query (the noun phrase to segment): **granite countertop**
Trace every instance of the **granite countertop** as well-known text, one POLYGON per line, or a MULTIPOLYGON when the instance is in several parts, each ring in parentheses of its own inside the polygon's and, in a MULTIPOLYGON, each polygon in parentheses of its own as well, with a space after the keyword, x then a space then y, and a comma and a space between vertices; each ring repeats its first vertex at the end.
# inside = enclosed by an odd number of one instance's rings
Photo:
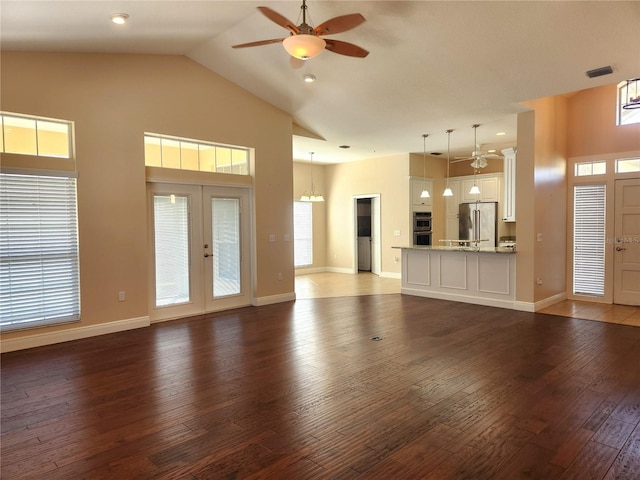
POLYGON ((452 251, 478 253, 488 253, 511 254, 516 253, 515 247, 482 247, 460 246, 395 246, 391 248, 420 250, 441 251, 452 251))

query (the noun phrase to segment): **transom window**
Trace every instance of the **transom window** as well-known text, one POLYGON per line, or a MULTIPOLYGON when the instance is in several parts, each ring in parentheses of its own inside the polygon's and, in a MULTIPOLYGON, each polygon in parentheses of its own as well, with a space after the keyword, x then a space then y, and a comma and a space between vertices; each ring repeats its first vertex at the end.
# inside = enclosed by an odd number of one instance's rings
POLYGON ((245 175, 249 175, 249 149, 218 144, 202 141, 147 133, 144 137, 145 149, 145 166, 222 173, 245 175))
POLYGON ((581 162, 575 164, 575 176, 582 176, 601 175, 606 174, 606 161, 594 161, 590 162, 581 162))
POLYGON ((61 158, 71 158, 72 148, 71 122, 60 120, 9 113, 0 112, 1 131, 0 142, 0 151, 4 153, 10 153, 37 156, 61 158))
POLYGON ((616 173, 625 173, 640 172, 640 157, 636 158, 632 158, 616 159, 616 173))

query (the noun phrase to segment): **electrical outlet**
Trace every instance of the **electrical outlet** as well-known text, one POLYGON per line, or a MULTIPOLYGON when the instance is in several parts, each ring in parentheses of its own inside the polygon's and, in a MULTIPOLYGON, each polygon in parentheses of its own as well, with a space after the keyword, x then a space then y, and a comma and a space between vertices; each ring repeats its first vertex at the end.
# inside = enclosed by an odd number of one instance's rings
POLYGON ((282 281, 283 277, 281 272, 279 272, 277 276, 278 281, 282 281))
POLYGON ((536 281, 536 284, 539 286, 543 285, 543 281, 542 278, 538 277, 536 281))
POLYGON ((125 291, 119 291, 118 294, 118 301, 121 302, 125 301, 125 291))
POLYGON ((276 235, 274 234, 270 234, 269 237, 269 242, 273 243, 274 242, 276 241, 276 235))

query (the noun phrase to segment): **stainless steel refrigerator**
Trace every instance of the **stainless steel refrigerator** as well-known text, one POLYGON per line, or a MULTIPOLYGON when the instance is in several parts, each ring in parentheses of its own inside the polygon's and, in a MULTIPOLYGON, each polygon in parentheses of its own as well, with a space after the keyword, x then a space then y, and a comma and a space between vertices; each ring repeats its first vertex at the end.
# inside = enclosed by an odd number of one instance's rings
POLYGON ((495 247, 497 238, 497 202, 475 202, 471 203, 461 203, 459 206, 459 240, 472 240, 471 246, 490 247, 495 247))

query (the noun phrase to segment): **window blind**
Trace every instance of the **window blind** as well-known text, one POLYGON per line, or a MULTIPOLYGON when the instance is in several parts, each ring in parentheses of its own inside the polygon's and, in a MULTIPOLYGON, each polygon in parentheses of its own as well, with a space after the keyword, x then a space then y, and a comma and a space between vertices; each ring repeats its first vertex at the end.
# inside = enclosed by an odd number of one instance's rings
POLYGON ((213 248, 214 256, 213 261, 214 265, 213 272, 213 294, 214 298, 241 293, 240 239, 240 199, 228 198, 211 198, 213 248))
POLYGON ((312 209, 313 203, 309 202, 294 202, 294 267, 312 266, 313 262, 313 248, 312 209))
POLYGON ((4 331, 78 320, 80 316, 80 298, 76 179, 68 177, 13 174, 1 173, 0 178, 0 328, 4 331))
POLYGON ((190 242, 189 219, 189 201, 187 197, 175 195, 154 195, 153 199, 154 207, 154 222, 156 297, 155 303, 157 307, 161 307, 179 304, 190 301, 190 259, 189 246, 190 242))
POLYGON ((573 294, 583 295, 604 296, 605 255, 605 185, 576 185, 574 189, 574 229, 573 294))

